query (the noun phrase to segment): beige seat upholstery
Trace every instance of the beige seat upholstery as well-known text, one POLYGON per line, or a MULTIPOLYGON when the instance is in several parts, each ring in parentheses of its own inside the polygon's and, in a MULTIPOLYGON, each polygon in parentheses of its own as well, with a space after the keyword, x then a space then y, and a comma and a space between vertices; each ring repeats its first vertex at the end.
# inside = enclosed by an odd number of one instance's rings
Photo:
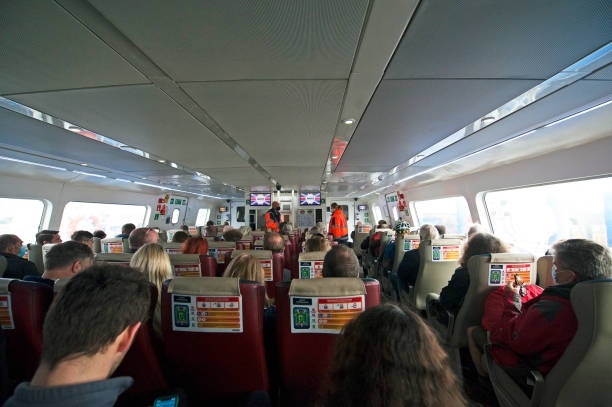
POLYGON ((225 253, 234 251, 236 247, 236 243, 234 242, 217 241, 208 242, 209 253, 208 254, 216 259, 217 264, 225 264, 225 253))
POLYGON ((0 256, 0 278, 4 273, 4 272, 6 269, 7 265, 7 261, 5 257, 4 256, 0 256))
POLYGON ((129 266, 131 259, 133 255, 132 253, 99 253, 95 255, 95 263, 110 263, 116 265, 122 265, 129 266))
POLYGON ((202 267, 200 258, 200 254, 170 254, 169 256, 173 274, 177 277, 202 277, 202 267))
POLYGON ((166 251, 169 254, 182 254, 181 250, 183 245, 182 243, 175 243, 169 242, 171 243, 159 243, 166 251))
POLYGON ((438 239, 436 240, 421 241, 419 248, 420 263, 415 286, 410 288, 409 303, 419 310, 426 310, 426 296, 431 293, 439 294, 442 288, 446 286, 458 264, 461 248, 461 241, 457 239, 438 239))
POLYGON ((466 239, 466 236, 462 234, 444 234, 440 237, 443 239, 457 239, 463 241, 467 240, 466 239))
POLYGON ((28 260, 35 264, 38 270, 42 274, 44 271, 44 266, 43 257, 42 246, 37 244, 28 244, 28 260))
POLYGON ((94 253, 101 253, 102 251, 101 239, 97 237, 93 237, 93 242, 92 249, 94 253))
POLYGON ((168 240, 168 236, 166 231, 161 231, 157 234, 159 235, 159 239, 158 242, 161 243, 166 243, 168 240))
POLYGON ((263 240, 255 240, 253 244, 254 248, 254 250, 263 250, 263 240))
POLYGON ((320 273, 320 277, 322 277, 323 262, 325 257, 327 253, 326 251, 315 251, 317 252, 300 253, 298 259, 299 268, 298 279, 309 279, 311 276, 311 272, 316 274, 315 277, 320 273))
POLYGON ((495 392, 501 406, 534 406, 548 407, 593 406, 612 406, 612 392, 610 388, 612 373, 612 364, 610 360, 612 337, 612 319, 609 312, 612 307, 612 280, 581 282, 573 288, 570 295, 572 304, 578 323, 578 330, 562 356, 545 378, 537 371, 531 372, 536 383, 530 400, 505 371, 493 361, 489 346, 486 353, 486 363, 495 392))
POLYGON ((450 314, 448 331, 450 339, 450 345, 457 348, 467 346, 467 328, 476 325, 480 325, 484 311, 485 300, 490 293, 506 283, 502 282, 497 285, 491 285, 489 278, 491 265, 525 265, 521 269, 529 269, 529 282, 535 285, 536 273, 535 257, 531 254, 509 253, 498 253, 496 254, 482 255, 472 256, 468 261, 468 271, 470 278, 469 287, 462 305, 458 314, 454 317, 450 314))
POLYGON ((397 272, 398 267, 402 260, 405 253, 406 252, 413 249, 413 248, 417 248, 420 243, 420 238, 418 234, 412 234, 408 235, 400 235, 396 237, 395 246, 394 260, 393 265, 392 272, 397 272))
POLYGON ((41 249, 42 255, 43 271, 46 259, 46 255, 50 249, 58 243, 47 243, 49 244, 44 244, 41 249))
POLYGON ((254 241, 261 240, 263 239, 266 232, 260 231, 253 231, 251 234, 253 238, 254 241))
POLYGON ((546 288, 550 286, 556 285, 552 275, 553 256, 541 256, 537 261, 537 272, 539 279, 539 287, 546 288))
POLYGON ((356 254, 361 256, 363 254, 360 247, 362 242, 368 237, 369 233, 370 232, 362 232, 356 231, 354 236, 353 243, 354 241, 353 246, 356 253, 356 254))
POLYGON ((102 253, 127 253, 129 250, 128 239, 116 238, 106 238, 101 241, 102 253))

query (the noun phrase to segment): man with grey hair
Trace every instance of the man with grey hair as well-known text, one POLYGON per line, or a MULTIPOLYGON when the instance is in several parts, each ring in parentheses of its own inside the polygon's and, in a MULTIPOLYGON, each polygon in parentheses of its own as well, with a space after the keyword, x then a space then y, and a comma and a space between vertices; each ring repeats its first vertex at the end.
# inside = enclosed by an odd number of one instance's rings
POLYGON ((323 277, 346 277, 355 278, 359 277, 359 263, 354 251, 346 245, 339 245, 332 248, 324 257, 323 272, 323 277))
POLYGON ((11 234, 4 234, 0 236, 0 256, 4 256, 7 262, 7 266, 2 276, 0 277, 7 278, 21 279, 27 275, 40 275, 34 263, 22 258, 24 254, 23 242, 18 236, 11 234))
MULTIPOLYGON (((570 299, 570 293, 574 286, 581 282, 612 278, 612 257, 609 249, 593 241, 585 239, 569 239, 553 245, 553 267, 552 274, 556 285, 546 288, 540 295, 526 303, 521 302, 520 287, 511 280, 504 290, 504 308, 497 323, 491 329, 490 342, 502 345, 493 347, 493 356, 497 363, 505 367, 520 385, 524 385, 530 369, 525 368, 526 364, 545 374, 552 369, 573 338, 577 330, 577 321, 570 299)), ((470 351, 483 347, 486 336, 481 327, 469 327, 470 351)), ((473 354, 473 358, 479 359, 476 364, 481 374, 486 374, 480 365, 480 354, 473 354)))

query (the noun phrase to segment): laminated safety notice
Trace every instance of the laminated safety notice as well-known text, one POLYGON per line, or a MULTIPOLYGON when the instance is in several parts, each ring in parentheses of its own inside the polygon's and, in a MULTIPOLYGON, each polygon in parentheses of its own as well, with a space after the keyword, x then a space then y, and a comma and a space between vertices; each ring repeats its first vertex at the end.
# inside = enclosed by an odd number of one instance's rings
POLYGON ((420 244, 420 240, 411 239, 407 239, 405 240, 404 241, 404 245, 403 250, 404 252, 418 248, 420 244))
POLYGON ((238 333, 243 332, 243 326, 242 303, 241 296, 195 296, 174 294, 172 297, 172 330, 177 331, 202 332, 213 332, 238 333))
POLYGON ((220 264, 224 264, 225 262, 225 254, 229 252, 230 253, 235 249, 229 248, 218 248, 217 250, 216 248, 216 253, 217 263, 220 264))
POLYGON ((488 286, 505 286, 509 282, 514 280, 514 276, 517 275, 522 280, 524 284, 531 284, 531 264, 527 263, 528 264, 491 264, 489 268, 489 273, 488 286))
POLYGON ((167 246, 166 250, 167 254, 171 255, 178 254, 182 254, 182 252, 180 248, 168 248, 167 246))
POLYGON ((432 261, 458 261, 460 257, 460 246, 456 245, 457 246, 432 246, 432 261))
POLYGON ((11 294, 6 294, 4 295, 0 295, 0 325, 3 330, 15 329, 13 317, 12 313, 11 298, 11 294))
POLYGON ((290 296, 290 303, 291 333, 327 333, 338 334, 346 323, 356 317, 365 310, 365 295, 356 295, 358 296, 338 297, 300 297, 290 296))
POLYGON ((300 261, 300 268, 299 279, 306 279, 321 278, 323 277, 322 273, 323 269, 323 260, 315 260, 311 261, 300 261))
POLYGON ((104 244, 104 248, 103 252, 106 253, 123 253, 123 243, 121 242, 105 242, 104 244))
POLYGON ((177 264, 173 265, 174 275, 178 277, 201 277, 201 266, 198 262, 198 264, 177 264))
POLYGON ((260 260, 260 263, 263 268, 264 274, 264 281, 273 281, 272 260, 260 260))

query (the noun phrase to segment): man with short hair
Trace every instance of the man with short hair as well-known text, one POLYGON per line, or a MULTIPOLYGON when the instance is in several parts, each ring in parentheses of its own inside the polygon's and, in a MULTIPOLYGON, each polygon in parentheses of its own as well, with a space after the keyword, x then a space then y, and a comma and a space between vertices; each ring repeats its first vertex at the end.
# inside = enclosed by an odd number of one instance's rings
POLYGON ((93 248, 93 234, 88 231, 82 230, 81 230, 74 232, 71 236, 71 240, 77 242, 84 244, 90 247, 91 248, 93 248))
POLYGON ((123 239, 129 238, 130 234, 136 229, 136 226, 132 223, 127 223, 122 226, 121 230, 121 234, 120 234, 115 237, 120 238, 125 238, 123 239))
POLYGON ((74 276, 59 293, 46 316, 43 332, 43 346, 40 364, 30 383, 24 382, 18 385, 13 395, 3 406, 10 407, 44 407, 57 406, 68 407, 79 406, 100 407, 113 405, 120 394, 132 385, 133 381, 130 377, 119 377, 108 379, 118 366, 129 349, 142 322, 147 318, 150 304, 150 286, 143 273, 121 266, 106 265, 93 267, 74 276))
POLYGON ((338 242, 340 244, 348 244, 348 228, 345 215, 342 212, 342 208, 338 204, 334 202, 331 206, 332 215, 330 221, 328 229, 328 233, 333 235, 333 240, 338 242))
POLYGON ((24 254, 23 241, 18 236, 10 234, 0 235, 0 255, 4 257, 7 262, 7 266, 2 276, 4 278, 22 279, 27 275, 38 275, 40 274, 34 263, 22 258, 24 254))
POLYGON ((281 221, 280 210, 280 203, 276 201, 272 201, 271 209, 266 212, 265 217, 265 222, 267 230, 269 231, 280 232, 279 226, 281 221))
POLYGON ((323 277, 342 277, 359 278, 359 263, 354 251, 346 245, 339 245, 334 247, 329 251, 327 253, 324 258, 323 271, 323 277))
POLYGON ((159 239, 159 233, 152 228, 144 227, 142 228, 137 228, 132 231, 129 236, 129 252, 134 253, 141 247, 149 243, 157 243, 159 239))
POLYGON ((88 245, 72 241, 58 244, 52 247, 47 253, 45 257, 45 271, 42 276, 43 279, 55 280, 62 278, 70 278, 93 265, 94 259, 94 254, 88 245))
POLYGON ((274 253, 283 253, 284 249, 284 241, 282 235, 276 232, 268 232, 264 235, 264 239, 263 246, 264 250, 270 250, 274 253))
POLYGON ((96 230, 95 232, 94 230, 93 237, 95 237, 101 239, 105 239, 107 235, 106 234, 103 230, 96 230))
POLYGON ((44 230, 36 233, 36 241, 39 245, 60 243, 63 241, 59 235, 59 231, 51 230, 44 230))

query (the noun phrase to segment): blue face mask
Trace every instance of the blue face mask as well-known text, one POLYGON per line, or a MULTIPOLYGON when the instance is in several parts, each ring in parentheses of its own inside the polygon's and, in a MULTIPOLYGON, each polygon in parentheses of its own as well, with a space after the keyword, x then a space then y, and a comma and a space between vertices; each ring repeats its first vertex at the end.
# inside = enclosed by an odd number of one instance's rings
POLYGON ((26 253, 26 249, 25 246, 21 246, 21 249, 18 256, 23 258, 24 257, 26 253))
POLYGON ((553 263, 552 270, 552 277, 555 284, 559 284, 557 278, 557 269, 555 265, 553 263))

